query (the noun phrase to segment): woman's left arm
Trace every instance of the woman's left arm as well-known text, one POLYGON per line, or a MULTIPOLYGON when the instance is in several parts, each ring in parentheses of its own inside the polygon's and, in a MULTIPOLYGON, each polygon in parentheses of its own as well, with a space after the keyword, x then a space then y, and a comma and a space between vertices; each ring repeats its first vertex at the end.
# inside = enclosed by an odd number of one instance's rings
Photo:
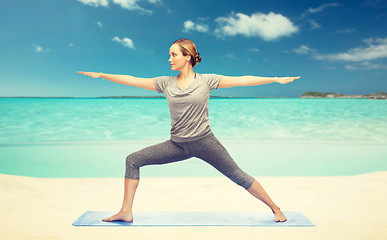
POLYGON ((234 77, 226 76, 222 76, 220 80, 217 88, 226 88, 238 86, 250 86, 261 85, 270 83, 277 82, 281 84, 284 84, 292 82, 296 79, 300 79, 300 76, 296 77, 268 77, 246 76, 242 76, 234 77))

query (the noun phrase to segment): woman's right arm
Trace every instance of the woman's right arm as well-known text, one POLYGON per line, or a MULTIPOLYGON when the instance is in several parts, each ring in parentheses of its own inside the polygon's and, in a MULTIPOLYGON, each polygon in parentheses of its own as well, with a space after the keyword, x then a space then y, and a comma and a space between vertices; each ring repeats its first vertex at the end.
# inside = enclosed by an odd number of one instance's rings
POLYGON ((87 76, 89 76, 93 78, 103 78, 107 80, 121 84, 138 87, 144 89, 157 91, 153 78, 141 78, 135 77, 128 75, 108 74, 104 73, 88 72, 84 72, 78 71, 77 73, 83 74, 87 76))

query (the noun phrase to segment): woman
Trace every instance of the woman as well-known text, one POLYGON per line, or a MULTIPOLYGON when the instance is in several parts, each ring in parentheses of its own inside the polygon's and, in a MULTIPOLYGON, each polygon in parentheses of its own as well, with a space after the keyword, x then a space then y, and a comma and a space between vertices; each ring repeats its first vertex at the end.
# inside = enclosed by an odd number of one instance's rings
POLYGON ((77 72, 95 78, 103 78, 118 83, 156 91, 165 94, 170 109, 171 123, 170 140, 142 149, 129 155, 126 159, 126 168, 124 186, 124 198, 121 210, 116 214, 108 218, 103 219, 103 221, 124 221, 133 222, 132 207, 134 197, 139 181, 139 168, 144 165, 169 163, 195 157, 202 159, 213 166, 235 183, 245 188, 248 192, 271 208, 276 222, 283 222, 287 220, 280 208, 274 203, 260 184, 252 177, 240 169, 220 142, 214 135, 211 130, 208 117, 208 102, 210 91, 219 88, 226 88, 238 86, 249 86, 266 84, 276 82, 285 84, 301 77, 290 77, 276 78, 250 76, 232 77, 210 74, 197 74, 192 69, 202 60, 194 43, 187 39, 179 39, 172 44, 169 51, 171 70, 181 72, 178 76, 171 77, 139 78, 131 76, 89 72, 77 72))

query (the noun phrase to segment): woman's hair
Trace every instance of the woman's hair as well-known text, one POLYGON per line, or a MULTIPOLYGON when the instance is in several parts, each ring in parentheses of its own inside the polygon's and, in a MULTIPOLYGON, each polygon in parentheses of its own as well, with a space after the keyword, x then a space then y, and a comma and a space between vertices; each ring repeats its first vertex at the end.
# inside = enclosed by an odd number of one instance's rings
POLYGON ((184 56, 190 55, 191 57, 191 63, 194 68, 197 64, 197 63, 201 62, 202 59, 200 55, 197 51, 196 46, 192 40, 181 38, 172 43, 172 45, 175 44, 179 45, 180 51, 182 52, 184 56))

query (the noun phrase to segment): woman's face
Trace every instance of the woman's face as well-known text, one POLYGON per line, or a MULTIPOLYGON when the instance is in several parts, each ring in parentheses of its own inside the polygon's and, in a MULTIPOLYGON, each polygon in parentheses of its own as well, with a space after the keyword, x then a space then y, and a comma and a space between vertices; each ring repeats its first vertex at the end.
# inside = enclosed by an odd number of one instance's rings
POLYGON ((173 44, 170 48, 169 53, 170 57, 169 60, 171 68, 171 70, 175 71, 179 71, 187 66, 187 64, 190 64, 190 57, 189 55, 185 56, 183 54, 180 50, 180 48, 177 44, 173 44))

